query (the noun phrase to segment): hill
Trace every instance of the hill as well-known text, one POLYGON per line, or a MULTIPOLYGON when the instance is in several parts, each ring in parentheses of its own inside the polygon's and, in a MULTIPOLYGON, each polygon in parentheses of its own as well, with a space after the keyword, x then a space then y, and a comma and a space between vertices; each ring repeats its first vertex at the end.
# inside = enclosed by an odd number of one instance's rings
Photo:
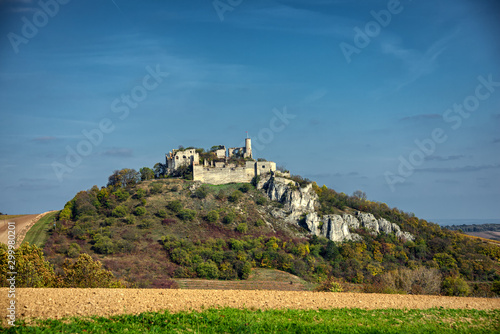
POLYGON ((137 172, 126 168, 110 176, 108 186, 79 192, 57 215, 56 223, 39 229, 47 232, 47 238, 38 237, 39 243, 44 243, 43 252, 58 276, 63 277, 68 287, 74 284, 67 270, 90 260, 81 254, 90 254, 126 286, 148 288, 177 286, 176 279, 247 280, 254 268, 278 269, 316 284, 321 283, 321 289, 348 289, 355 283, 356 289, 371 292, 386 292, 492 296, 498 292, 500 276, 500 249, 497 245, 440 227, 382 203, 369 201, 360 190, 351 197, 297 176, 280 176, 273 173, 256 177, 249 183, 213 185, 177 178, 140 179, 137 172))
POLYGON ((81 252, 90 254, 129 286, 144 287, 171 287, 174 283, 172 279, 190 279, 195 278, 229 280, 247 279, 252 268, 272 268, 291 273, 311 282, 323 282, 329 275, 348 283, 364 284, 366 291, 399 291, 409 293, 440 293, 444 283, 450 285, 447 294, 461 294, 492 295, 492 282, 500 278, 499 264, 500 252, 498 247, 478 239, 472 239, 381 203, 367 200, 363 194, 348 196, 298 177, 284 178, 269 176, 253 182, 212 186, 188 180, 173 178, 115 183, 101 188, 94 186, 90 190, 79 192, 63 209, 55 226, 51 230, 43 251, 58 272, 66 258, 76 258, 81 252))

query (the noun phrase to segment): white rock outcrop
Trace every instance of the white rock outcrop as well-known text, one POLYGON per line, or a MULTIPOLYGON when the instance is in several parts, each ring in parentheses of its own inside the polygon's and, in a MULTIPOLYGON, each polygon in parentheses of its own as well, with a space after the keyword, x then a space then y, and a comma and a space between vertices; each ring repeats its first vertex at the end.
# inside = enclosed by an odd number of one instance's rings
POLYGON ((393 233, 399 238, 403 238, 407 240, 415 240, 414 236, 408 232, 401 231, 400 227, 396 224, 390 222, 384 218, 376 219, 373 214, 358 211, 353 215, 345 213, 341 215, 335 214, 325 215, 320 218, 316 212, 316 208, 319 200, 317 195, 312 188, 312 184, 309 184, 303 188, 295 181, 285 178, 272 175, 267 179, 261 180, 257 186, 258 189, 262 189, 271 200, 279 202, 283 204, 283 209, 275 210, 272 213, 275 218, 282 218, 286 221, 304 225, 312 234, 319 236, 323 236, 333 241, 339 242, 353 240, 360 240, 361 236, 349 231, 353 229, 366 228, 373 236, 383 232, 388 234, 393 233))
POLYGON ((326 215, 319 217, 316 212, 307 214, 304 221, 307 228, 310 232, 318 236, 323 236, 333 241, 337 241, 356 240, 360 239, 360 235, 350 232, 350 229, 366 228, 373 236, 383 232, 388 234, 393 232, 398 238, 402 238, 413 241, 415 238, 411 233, 402 231, 398 225, 390 222, 383 218, 377 219, 371 214, 357 211, 355 215, 346 214, 340 215, 326 215))

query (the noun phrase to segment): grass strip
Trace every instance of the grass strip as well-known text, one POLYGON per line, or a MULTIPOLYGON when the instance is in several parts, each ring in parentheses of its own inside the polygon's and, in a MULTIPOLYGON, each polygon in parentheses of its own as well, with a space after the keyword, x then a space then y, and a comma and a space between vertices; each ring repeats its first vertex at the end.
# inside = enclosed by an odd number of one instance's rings
POLYGON ((437 308, 424 310, 401 310, 389 309, 371 310, 349 309, 311 310, 257 310, 223 308, 205 310, 201 312, 181 312, 177 313, 161 312, 150 312, 137 315, 121 315, 108 318, 100 317, 74 318, 59 320, 37 320, 30 324, 18 322, 16 327, 11 327, 5 330, 6 333, 53 333, 57 332, 70 333, 141 333, 145 332, 158 333, 351 333, 498 333, 500 329, 500 310, 483 311, 477 310, 461 310, 437 308))
POLYGON ((50 224, 54 221, 54 219, 58 213, 58 211, 54 211, 56 212, 49 213, 44 216, 35 223, 29 230, 24 238, 23 242, 28 242, 32 245, 35 244, 39 247, 43 247, 48 237, 48 229, 50 228, 50 224))

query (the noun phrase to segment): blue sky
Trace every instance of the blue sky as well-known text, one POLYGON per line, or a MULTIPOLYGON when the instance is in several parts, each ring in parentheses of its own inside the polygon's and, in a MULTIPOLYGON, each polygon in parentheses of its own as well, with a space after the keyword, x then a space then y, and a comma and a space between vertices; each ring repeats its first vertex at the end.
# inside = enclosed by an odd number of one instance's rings
POLYGON ((164 160, 164 154, 179 145, 209 148, 214 145, 242 146, 246 130, 254 142, 254 155, 276 162, 288 169, 341 192, 365 191, 370 200, 383 202, 426 219, 453 218, 500 218, 500 199, 500 6, 497 1, 379 1, 315 0, 263 1, 233 0, 207 1, 49 0, 0 0, 0 213, 34 213, 60 208, 80 190, 106 185, 107 178, 115 169, 150 167, 164 160))

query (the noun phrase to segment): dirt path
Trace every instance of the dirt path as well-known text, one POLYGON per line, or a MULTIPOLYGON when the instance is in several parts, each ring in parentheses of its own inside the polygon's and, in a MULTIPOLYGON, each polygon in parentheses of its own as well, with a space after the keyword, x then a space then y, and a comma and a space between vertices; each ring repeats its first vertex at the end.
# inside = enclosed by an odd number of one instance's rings
MULTIPOLYGON (((438 307, 461 309, 500 309, 500 299, 474 298, 430 296, 345 293, 311 292, 297 291, 271 291, 199 290, 157 289, 47 289, 21 288, 16 290, 17 301, 16 306, 16 314, 18 318, 59 318, 71 316, 88 316, 93 315, 106 316, 122 314, 134 314, 149 311, 158 311, 167 309, 173 312, 184 310, 198 310, 211 307, 225 307, 259 309, 277 309, 282 308, 305 309, 353 308, 372 309, 392 308, 399 309, 424 309, 438 307)), ((3 313, 0 318, 5 321, 8 300, 7 296, 8 288, 0 288, 0 309, 3 313)))
POLYGON ((8 240, 8 222, 15 222, 16 230, 15 228, 16 234, 16 247, 18 247, 23 241, 26 234, 31 227, 41 218, 45 215, 54 211, 50 211, 40 214, 26 215, 6 220, 0 220, 0 243, 6 244, 8 240))

